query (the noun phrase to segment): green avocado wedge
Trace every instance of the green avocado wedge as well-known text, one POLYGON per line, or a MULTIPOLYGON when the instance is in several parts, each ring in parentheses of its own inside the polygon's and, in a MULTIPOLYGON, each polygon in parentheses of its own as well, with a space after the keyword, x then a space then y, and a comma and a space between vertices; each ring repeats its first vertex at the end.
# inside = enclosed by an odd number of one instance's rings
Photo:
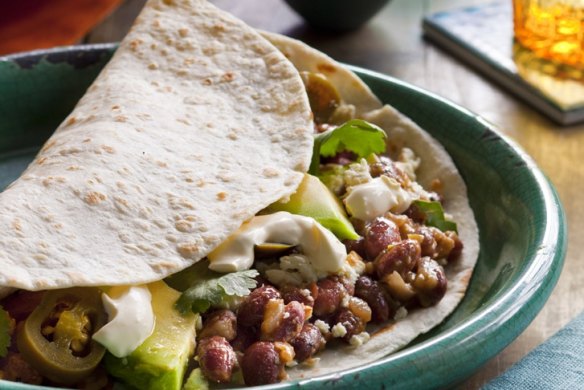
POLYGON ((303 180, 294 194, 290 196, 289 200, 276 202, 269 206, 264 211, 266 214, 284 211, 313 218, 326 228, 336 235, 340 240, 349 239, 358 239, 359 235, 355 231, 351 223, 348 219, 343 207, 339 200, 317 177, 305 173, 303 180))
POLYGON ((195 341, 195 327, 196 315, 191 314, 183 316, 173 306, 181 294, 160 281, 150 284, 149 288, 152 295, 152 304, 156 320, 155 328, 153 334, 129 356, 122 358, 118 358, 108 353, 105 358, 105 366, 108 373, 119 379, 131 388, 145 389, 181 390, 188 360, 194 351, 195 341))

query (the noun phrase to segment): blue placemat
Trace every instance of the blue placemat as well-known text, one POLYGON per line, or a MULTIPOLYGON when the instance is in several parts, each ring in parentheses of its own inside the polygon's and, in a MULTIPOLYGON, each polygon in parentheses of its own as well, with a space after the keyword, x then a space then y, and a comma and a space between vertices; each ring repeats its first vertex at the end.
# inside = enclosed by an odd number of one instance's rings
POLYGON ((534 350, 499 377, 488 383, 482 390, 521 389, 531 390, 538 389, 549 389, 553 390, 566 389, 572 390, 579 389, 584 389, 584 312, 548 340, 534 350))

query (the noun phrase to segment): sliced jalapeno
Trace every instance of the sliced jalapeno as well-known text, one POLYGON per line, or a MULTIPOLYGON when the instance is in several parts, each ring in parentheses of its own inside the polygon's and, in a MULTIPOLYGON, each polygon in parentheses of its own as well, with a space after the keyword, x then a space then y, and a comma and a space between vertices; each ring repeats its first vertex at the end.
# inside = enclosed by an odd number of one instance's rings
POLYGON ((92 340, 92 335, 108 320, 101 301, 101 291, 96 288, 72 288, 48 291, 40 304, 29 316, 17 334, 17 346, 24 358, 45 377, 59 384, 70 385, 75 383, 88 376, 99 364, 105 353, 105 348, 96 342, 92 340))
POLYGON ((335 110, 339 105, 341 101, 341 98, 339 93, 333 84, 324 76, 322 74, 309 72, 301 72, 301 77, 305 85, 310 104, 314 117, 315 123, 327 123, 330 119, 335 110))

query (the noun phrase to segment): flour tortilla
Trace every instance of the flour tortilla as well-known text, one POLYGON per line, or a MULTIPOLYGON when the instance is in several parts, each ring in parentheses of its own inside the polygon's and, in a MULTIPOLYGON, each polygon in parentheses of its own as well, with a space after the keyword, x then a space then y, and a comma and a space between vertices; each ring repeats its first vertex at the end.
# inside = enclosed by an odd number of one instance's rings
POLYGON ((465 293, 478 257, 479 247, 478 227, 468 201, 466 186, 453 161, 441 144, 404 115, 388 105, 383 105, 364 83, 353 73, 324 54, 300 42, 284 36, 263 32, 261 33, 283 52, 299 71, 308 71, 322 73, 335 85, 345 103, 354 105, 357 116, 380 126, 388 135, 388 149, 408 147, 421 159, 421 164, 417 172, 417 181, 428 189, 432 180, 439 178, 442 183, 442 193, 445 199, 444 208, 457 223, 459 236, 464 244, 462 256, 446 268, 448 283, 448 289, 443 299, 435 306, 410 311, 406 317, 391 324, 373 329, 369 328, 371 339, 360 347, 342 346, 335 348, 327 348, 318 355, 320 361, 313 367, 298 366, 288 371, 292 378, 311 377, 344 370, 373 362, 403 347, 421 334, 425 333, 443 321, 459 304, 465 293))
POLYGON ((246 220, 273 202, 294 192, 310 162, 313 138, 310 107, 299 75, 285 57, 254 30, 203 0, 150 0, 111 60, 72 112, 59 127, 21 177, 0 195, 0 286, 37 290, 78 286, 141 284, 159 280, 200 260, 246 220))

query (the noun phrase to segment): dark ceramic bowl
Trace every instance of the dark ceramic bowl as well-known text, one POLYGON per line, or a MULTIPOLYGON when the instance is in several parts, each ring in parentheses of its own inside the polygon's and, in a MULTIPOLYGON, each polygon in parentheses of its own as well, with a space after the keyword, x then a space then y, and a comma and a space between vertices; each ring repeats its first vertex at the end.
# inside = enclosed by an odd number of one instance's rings
MULTIPOLYGON (((384 102, 394 105, 438 139, 450 153, 467 183, 470 201, 480 230, 480 256, 467 293, 462 303, 446 321, 402 350, 371 364, 325 376, 275 385, 274 388, 304 387, 311 388, 357 388, 426 389, 447 387, 465 379, 517 337, 533 319, 548 298, 560 274, 566 249, 566 227, 562 208, 554 189, 528 156, 483 119, 439 97, 387 76, 361 69, 353 68, 384 102)), ((115 45, 75 47, 23 54, 0 59, 0 190, 14 180, 32 159, 40 146, 70 111, 115 50, 115 45)), ((0 389, 39 389, 31 386, 0 381, 0 389)))
POLYGON ((286 0, 289 6, 299 14, 312 26, 318 29, 338 32, 354 30, 366 23, 391 0, 367 0, 363 1, 351 0, 286 0))

